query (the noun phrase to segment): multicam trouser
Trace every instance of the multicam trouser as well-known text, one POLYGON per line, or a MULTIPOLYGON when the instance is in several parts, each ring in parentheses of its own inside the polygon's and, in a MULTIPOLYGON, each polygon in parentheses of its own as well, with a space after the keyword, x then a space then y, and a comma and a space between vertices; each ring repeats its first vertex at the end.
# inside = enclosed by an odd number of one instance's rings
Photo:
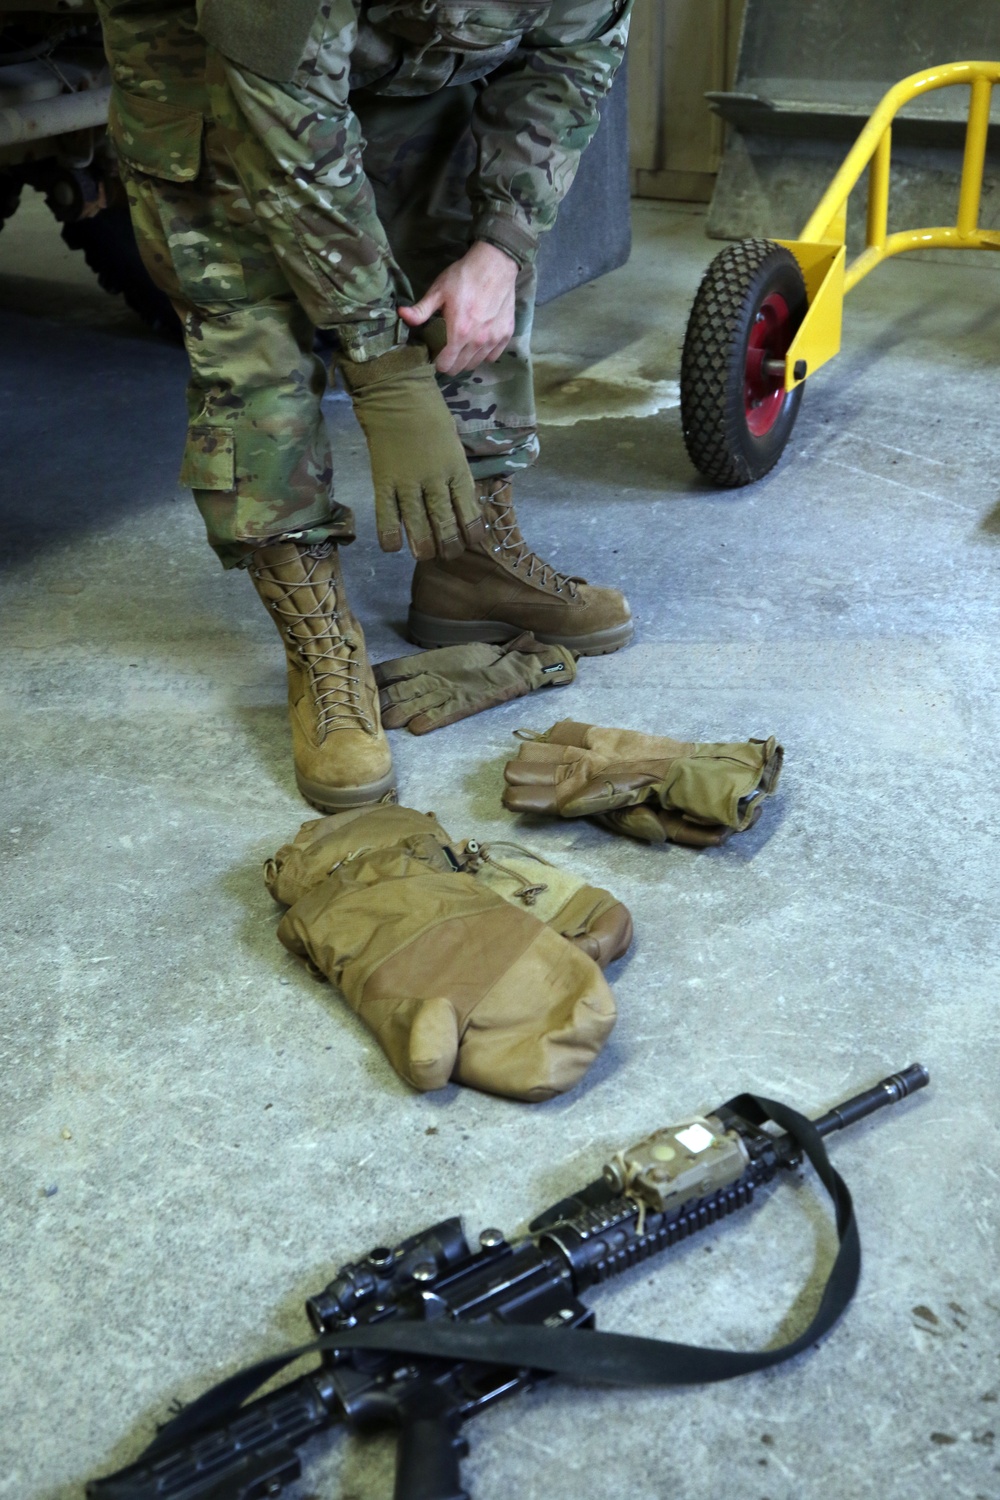
MULTIPOLYGON (((98 0, 116 87, 110 121, 143 260, 180 313, 191 369, 188 391, 189 430, 181 478, 191 486, 211 543, 226 566, 237 565, 264 538, 294 532, 311 541, 351 535, 351 515, 333 501, 333 461, 320 404, 328 381, 323 363, 313 352, 314 326, 333 330, 347 357, 369 358, 400 335, 396 307, 420 296, 438 273, 468 249, 471 215, 465 187, 476 152, 468 125, 475 93, 468 84, 409 99, 352 94, 342 65, 324 67, 324 57, 344 57, 344 29, 355 25, 351 0, 324 0, 304 60, 291 84, 275 84, 241 70, 206 44, 195 29, 195 7, 187 0, 98 0)), ((529 266, 518 275, 515 336, 499 361, 459 375, 438 377, 474 473, 483 478, 525 467, 537 454, 529 345, 534 299, 534 274, 529 266)))

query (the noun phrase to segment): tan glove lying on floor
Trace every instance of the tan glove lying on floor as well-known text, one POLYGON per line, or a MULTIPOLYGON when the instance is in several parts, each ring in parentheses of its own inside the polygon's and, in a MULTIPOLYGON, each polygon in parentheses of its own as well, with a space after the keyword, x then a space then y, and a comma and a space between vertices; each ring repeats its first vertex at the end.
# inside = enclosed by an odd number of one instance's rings
POLYGON ((698 847, 720 844, 734 832, 750 828, 760 814, 764 798, 775 791, 780 775, 784 750, 773 739, 714 744, 688 743, 632 731, 561 721, 542 734, 525 739, 516 758, 505 765, 503 803, 511 812, 545 813, 563 817, 589 816, 616 832, 651 842, 671 841, 698 847))
POLYGON ((607 962, 624 952, 632 935, 629 913, 613 897, 526 854, 502 858, 474 841, 454 846, 433 816, 394 806, 378 806, 311 821, 264 868, 268 887, 278 900, 293 902, 277 930, 282 943, 336 983, 375 1035, 395 1069, 417 1089, 439 1088, 451 1079, 492 1092, 535 1102, 572 1088, 600 1050, 615 1021, 614 999, 594 958, 607 962))
POLYGON ((576 662, 568 648, 541 644, 528 632, 502 644, 470 643, 438 648, 379 663, 372 668, 378 686, 382 726, 389 729, 407 726, 412 734, 422 735, 544 687, 569 684, 576 676, 576 662))

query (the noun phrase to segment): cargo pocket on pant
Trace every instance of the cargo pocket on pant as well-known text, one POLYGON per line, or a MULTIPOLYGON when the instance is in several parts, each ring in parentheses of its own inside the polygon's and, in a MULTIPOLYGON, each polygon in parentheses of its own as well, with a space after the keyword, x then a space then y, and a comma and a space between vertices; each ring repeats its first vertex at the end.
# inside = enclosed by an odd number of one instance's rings
POLYGON ((227 216, 225 201, 212 172, 205 143, 205 122, 200 111, 163 104, 114 88, 109 116, 109 128, 128 187, 134 227, 141 254, 154 280, 174 299, 194 307, 212 307, 244 300, 246 293, 240 240, 227 216))
POLYGON ((119 155, 125 163, 143 173, 173 182, 192 182, 200 172, 204 123, 202 114, 129 93, 116 86, 112 91, 108 122, 109 133, 119 155))
POLYGON ((202 425, 189 427, 179 480, 181 485, 195 490, 233 492, 236 488, 235 467, 235 440, 234 429, 221 426, 202 425))

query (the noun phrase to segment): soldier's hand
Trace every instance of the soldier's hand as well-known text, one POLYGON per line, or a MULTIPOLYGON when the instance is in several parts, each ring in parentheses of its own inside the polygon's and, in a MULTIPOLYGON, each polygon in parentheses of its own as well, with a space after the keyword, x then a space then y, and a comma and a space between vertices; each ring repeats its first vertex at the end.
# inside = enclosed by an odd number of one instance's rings
POLYGON ((476 241, 464 256, 439 275, 422 298, 413 306, 399 308, 400 317, 410 328, 422 325, 435 313, 443 313, 448 341, 435 360, 437 370, 446 374, 455 374, 498 359, 513 336, 515 312, 515 284, 518 273, 517 263, 502 250, 485 241, 476 241))
POLYGON ((388 552, 401 550, 404 532, 415 558, 455 557, 481 537, 483 524, 472 477, 452 416, 437 385, 427 349, 420 345, 409 345, 364 362, 338 362, 368 444, 374 487, 377 530, 381 547, 388 552))

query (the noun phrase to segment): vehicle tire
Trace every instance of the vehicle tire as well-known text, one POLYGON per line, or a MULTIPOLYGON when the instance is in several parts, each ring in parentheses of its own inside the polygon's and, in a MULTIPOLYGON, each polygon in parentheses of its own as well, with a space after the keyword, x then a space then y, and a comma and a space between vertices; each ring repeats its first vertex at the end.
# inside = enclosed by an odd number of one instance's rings
POLYGON ((800 266, 788 249, 766 240, 747 239, 726 247, 710 264, 699 287, 688 322, 683 349, 680 386, 682 428, 686 449, 697 470, 720 486, 739 487, 759 479, 774 467, 788 442, 801 404, 802 384, 786 393, 783 373, 766 364, 783 360, 809 306, 800 266))
POLYGON ((21 193, 21 182, 11 174, 0 174, 0 228, 14 213, 19 205, 21 193))
POLYGON ((91 217, 78 219, 63 225, 61 231, 64 242, 72 249, 81 251, 102 288, 113 295, 119 294, 149 327, 180 343, 182 335, 180 322, 169 299, 152 281, 139 254, 127 205, 113 204, 91 217))

